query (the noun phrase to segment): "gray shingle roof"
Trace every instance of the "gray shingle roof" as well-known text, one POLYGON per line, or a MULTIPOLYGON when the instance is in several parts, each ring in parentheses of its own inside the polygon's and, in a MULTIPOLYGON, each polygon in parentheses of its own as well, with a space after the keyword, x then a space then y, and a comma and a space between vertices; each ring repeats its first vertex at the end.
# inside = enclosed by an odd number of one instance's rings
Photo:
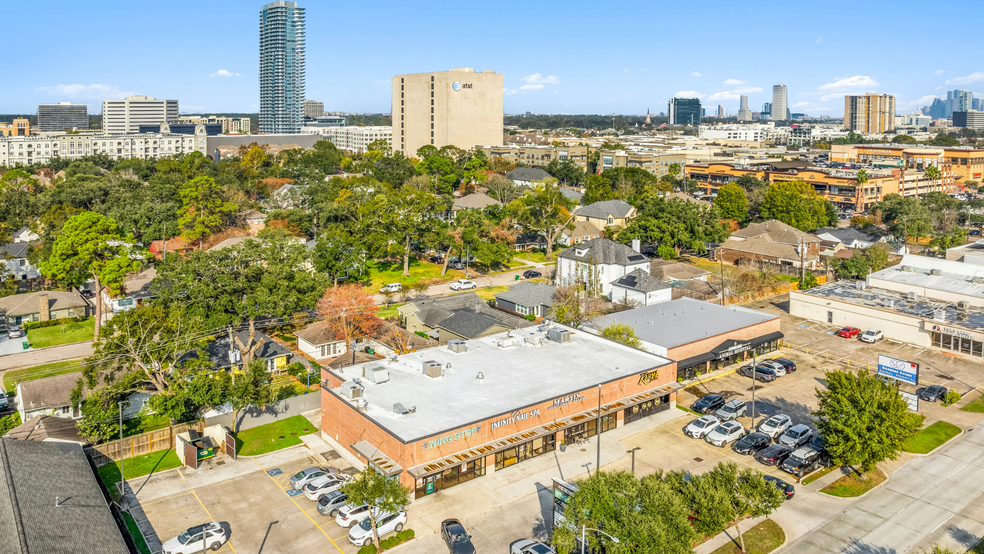
POLYGON ((560 253, 558 257, 587 262, 593 261, 600 264, 631 265, 646 262, 646 257, 627 246, 604 238, 597 238, 566 249, 560 253), (581 257, 578 252, 585 252, 581 257))
POLYGON ((27 412, 44 408, 57 408, 71 405, 71 392, 76 386, 78 381, 82 376, 81 372, 67 374, 20 382, 20 396, 17 401, 27 412))
POLYGON ((496 324, 503 325, 508 328, 519 328, 531 325, 528 321, 489 307, 484 300, 474 292, 446 297, 421 300, 412 302, 417 309, 417 317, 428 327, 445 329, 460 336, 472 339, 496 324))
POLYGON ((19 259, 20 258, 26 258, 30 248, 30 243, 26 242, 5 244, 0 247, 0 259, 9 258, 19 259))
POLYGON ((505 175, 508 179, 516 181, 541 181, 553 177, 541 168, 534 168, 520 167, 522 168, 517 168, 505 175))
POLYGON ((850 246, 857 241, 869 243, 877 243, 885 237, 887 233, 879 229, 873 232, 866 232, 854 227, 845 227, 841 228, 819 228, 813 233, 821 238, 825 238, 821 235, 828 235, 835 238, 840 242, 850 246))
POLYGON ((560 192, 567 198, 575 201, 579 203, 584 195, 583 193, 566 187, 561 187, 560 192))
POLYGON ((0 299, 0 312, 10 316, 26 315, 40 313, 41 295, 48 295, 48 310, 60 310, 78 307, 86 307, 90 305, 78 291, 53 291, 49 290, 8 296, 0 299))
POLYGON ((755 237, 761 235, 767 235, 776 243, 792 245, 798 245, 802 239, 808 242, 819 242, 820 240, 817 236, 799 230, 789 225, 777 220, 771 220, 763 222, 751 224, 745 228, 732 233, 731 237, 748 238, 755 237))
POLYGON ((80 436, 74 419, 52 416, 45 416, 37 415, 26 422, 12 429, 2 437, 10 439, 43 441, 49 438, 56 440, 70 441, 84 444, 88 442, 80 436))
POLYGON ((3 538, 4 552, 12 554, 130 554, 120 530, 113 517, 81 445, 61 442, 46 442, 0 439, 0 534, 3 538), (56 495, 63 504, 59 507, 55 505, 56 495))
POLYGON ((630 213, 633 207, 625 201, 619 200, 611 200, 607 201, 601 201, 585 206, 577 211, 577 215, 586 217, 607 219, 610 215, 616 218, 624 218, 630 213))
POLYGON ((637 291, 646 293, 671 288, 671 285, 651 276, 642 269, 638 268, 621 277, 611 282, 612 285, 637 291))
POLYGON ((474 193, 454 200, 452 208, 456 210, 463 209, 481 209, 490 206, 497 205, 501 205, 501 203, 483 193, 474 193))
POLYGON ((536 283, 525 281, 510 287, 508 291, 494 295, 498 299, 502 299, 517 305, 529 307, 543 305, 548 306, 552 306, 556 289, 554 286, 540 283, 536 283))
MULTIPOLYGON (((233 366, 229 355, 230 349, 230 340, 227 333, 206 344, 205 350, 212 364, 218 369, 224 369, 233 366)), ((291 352, 262 332, 256 332, 256 340, 264 341, 255 352, 254 359, 267 359, 291 354, 291 352)), ((197 357, 197 351, 190 351, 180 357, 177 364, 197 357)), ((250 334, 246 331, 240 331, 235 334, 243 344, 247 344, 250 334)), ((239 351, 238 342, 235 346, 235 350, 239 351)))

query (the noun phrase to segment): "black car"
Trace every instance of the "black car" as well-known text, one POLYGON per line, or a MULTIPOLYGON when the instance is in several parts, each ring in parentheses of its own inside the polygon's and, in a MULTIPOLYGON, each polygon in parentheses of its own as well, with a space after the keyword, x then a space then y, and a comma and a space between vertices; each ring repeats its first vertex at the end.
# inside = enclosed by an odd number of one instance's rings
MULTIPOLYGON (((754 369, 754 378, 759 381, 764 382, 770 382, 775 381, 778 377, 775 371, 765 366, 759 365, 754 369)), ((739 368, 737 372, 740 375, 748 377, 753 377, 753 369, 752 365, 747 365, 739 368)))
POLYGON ((801 478, 805 475, 814 471, 821 467, 829 465, 829 458, 822 452, 814 449, 808 446, 804 446, 796 450, 787 457, 779 466, 782 470, 801 478))
POLYGON ((745 455, 751 455, 771 445, 772 443, 771 437, 763 433, 758 432, 754 432, 746 435, 734 443, 733 448, 735 452, 745 455))
POLYGON ((972 229, 969 234, 972 236, 980 236, 981 234, 981 230, 977 229, 972 229))
POLYGON ((931 385, 922 390, 919 394, 920 398, 925 401, 934 402, 945 400, 948 391, 947 388, 939 385, 931 385))
POLYGON ((459 520, 455 519, 445 519, 441 525, 441 535, 449 550, 450 554, 475 554, 475 549, 471 541, 471 536, 468 535, 459 520))
POLYGON ((765 465, 774 466, 780 464, 793 452, 793 448, 788 446, 778 444, 773 444, 758 452, 753 456, 757 461, 765 465))
POLYGON ((770 475, 763 475, 765 480, 772 483, 785 493, 787 499, 791 498, 795 495, 795 490, 794 486, 780 479, 770 475))
POLYGON ((543 276, 540 272, 532 270, 527 270, 522 274, 524 278, 528 279, 533 278, 538 278, 543 276))
POLYGON ((443 256, 436 255, 435 256, 431 256, 429 259, 430 262, 436 264, 443 264, 444 260, 443 256))
POLYGON ((721 395, 715 394, 708 394, 697 400, 691 407, 692 411, 702 414, 710 414, 724 406, 725 400, 721 395))
POLYGON ((787 372, 795 372, 797 368, 796 369, 796 364, 792 361, 788 359, 784 358, 776 358, 771 361, 781 364, 785 368, 787 372))
POLYGON ((87 299, 91 299, 94 298, 94 292, 88 289, 82 289, 79 291, 82 296, 87 299))

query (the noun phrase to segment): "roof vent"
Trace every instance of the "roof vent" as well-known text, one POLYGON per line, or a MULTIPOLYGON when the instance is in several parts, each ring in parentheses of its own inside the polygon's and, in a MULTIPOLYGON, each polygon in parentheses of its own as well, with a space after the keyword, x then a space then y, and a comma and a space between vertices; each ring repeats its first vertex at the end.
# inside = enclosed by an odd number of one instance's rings
POLYGON ((433 378, 442 377, 442 367, 441 363, 433 360, 429 360, 424 362, 423 363, 422 372, 426 375, 433 378))
POLYGON ((357 409, 358 410, 364 412, 368 411, 367 410, 368 403, 367 402, 364 398, 359 398, 355 400, 355 405, 357 409))
POLYGON ((476 376, 476 381, 480 384, 484 383, 484 376, 483 372, 478 372, 476 376))
POLYGON ((416 406, 413 406, 408 409, 401 404, 403 403, 393 403, 393 413, 400 415, 405 415, 415 413, 416 409, 416 406))
POLYGON ((361 385, 354 383, 344 383, 341 387, 341 394, 351 400, 362 398, 363 391, 361 385))
POLYGON ((901 271, 904 272, 910 273, 913 272, 913 267, 911 266, 902 265, 901 267, 901 271))
POLYGON ((907 297, 909 301, 910 300, 914 301, 917 299, 917 295, 915 292, 911 292, 911 291, 907 293, 907 297))
POLYGON ((855 284, 856 289, 859 290, 865 290, 867 284, 863 281, 857 281, 855 284))
POLYGON ((549 330, 547 336, 548 339, 559 343, 565 343, 570 341, 570 331, 563 329, 554 327, 549 330))
POLYGON ((894 308, 895 306, 895 300, 893 299, 887 299, 885 302, 886 307, 889 308, 894 308))
POLYGON ((933 319, 937 321, 946 321, 946 311, 943 309, 933 309, 933 319))
POLYGON ((466 342, 458 339, 448 340, 448 350, 449 350, 455 353, 463 353, 467 352, 467 347, 466 342))
POLYGON ((931 269, 930 272, 931 275, 936 276, 942 276, 942 271, 939 269, 931 269))

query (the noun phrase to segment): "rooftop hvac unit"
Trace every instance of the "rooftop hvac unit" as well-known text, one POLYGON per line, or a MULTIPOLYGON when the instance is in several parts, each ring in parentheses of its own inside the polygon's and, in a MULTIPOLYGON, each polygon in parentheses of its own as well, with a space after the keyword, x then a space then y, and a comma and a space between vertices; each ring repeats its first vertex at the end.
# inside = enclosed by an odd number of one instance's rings
POLYGON ((974 276, 971 281, 975 284, 984 284, 984 276, 974 276))
POLYGON ((969 309, 970 305, 969 301, 959 301, 957 307, 958 310, 965 311, 969 309))
POLYGON ((942 271, 939 269, 931 269, 930 272, 931 275, 936 276, 942 276, 942 271))
POLYGON ((552 328, 548 331, 547 338, 550 340, 560 343, 565 343, 570 341, 570 333, 568 330, 559 328, 552 328))
POLYGON ((395 414, 404 415, 415 413, 416 409, 416 406, 413 406, 408 409, 401 403, 393 403, 393 411, 395 414))
POLYGON ((463 353, 467 352, 467 347, 466 342, 458 339, 448 340, 448 350, 457 353, 463 353))
POLYGON ((933 314, 933 319, 937 321, 946 321, 946 311, 943 309, 934 309, 933 314))
POLYGON ((341 394, 349 399, 355 399, 362 398, 362 388, 359 384, 355 383, 344 383, 341 387, 341 394))
POLYGON ((859 290, 865 290, 867 284, 863 281, 857 281, 855 284, 856 289, 859 290))
POLYGON ((890 309, 895 307, 895 300, 893 299, 887 299, 886 302, 886 307, 890 309))
POLYGON ((389 370, 378 363, 372 363, 363 366, 363 376, 371 382, 378 384, 386 382, 389 380, 389 370))
POLYGON ((902 267, 901 265, 901 270, 904 272, 910 273, 914 271, 913 270, 912 266, 907 266, 903 265, 902 267))
POLYGON ((501 348, 507 348, 512 347, 516 345, 516 340, 512 337, 502 337, 497 340, 497 345, 501 348))
POLYGON ((441 363, 433 360, 430 360, 423 362, 422 372, 426 375, 430 377, 434 378, 442 376, 442 367, 441 363))
POLYGON ((915 301, 917 298, 917 294, 914 292, 908 292, 907 295, 908 300, 915 301))
POLYGON ((541 345, 542 336, 538 334, 532 334, 525 337, 525 342, 530 345, 537 346, 541 345))

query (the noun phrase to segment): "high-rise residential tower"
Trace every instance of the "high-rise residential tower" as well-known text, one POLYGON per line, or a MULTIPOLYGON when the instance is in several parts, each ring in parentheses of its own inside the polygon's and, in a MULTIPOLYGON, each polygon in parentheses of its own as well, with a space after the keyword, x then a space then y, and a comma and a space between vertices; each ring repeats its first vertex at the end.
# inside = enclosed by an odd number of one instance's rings
POLYGON ((845 111, 843 129, 864 133, 884 133, 895 129, 895 97, 891 95, 868 93, 863 96, 845 96, 845 111))
POLYGON ((748 95, 740 95, 740 108, 737 117, 739 121, 752 121, 752 113, 748 107, 748 95))
POLYGON ((259 125, 261 133, 293 134, 300 133, 304 115, 305 83, 305 10, 294 1, 278 0, 263 6, 260 15, 260 106, 259 125))
POLYGON ((722 105, 718 105, 717 110, 717 118, 724 118, 726 117, 726 113, 725 109, 722 105))
POLYGON ((700 100, 696 98, 691 99, 683 98, 672 98, 668 104, 668 123, 672 125, 688 125, 695 126, 700 124, 701 120, 702 110, 700 100))
POLYGON ((63 102, 56 104, 45 104, 39 105, 37 114, 38 118, 38 130, 43 131, 63 131, 67 129, 77 129, 84 130, 89 128, 87 105, 83 104, 74 104, 67 102, 63 102))
POLYGON ((787 100, 787 88, 785 84, 773 85, 773 99, 771 113, 771 119, 775 121, 786 120, 790 119, 787 100))
POLYGON ((946 117, 952 117, 954 112, 964 112, 973 109, 973 92, 965 90, 954 90, 947 92, 946 109, 946 117))

